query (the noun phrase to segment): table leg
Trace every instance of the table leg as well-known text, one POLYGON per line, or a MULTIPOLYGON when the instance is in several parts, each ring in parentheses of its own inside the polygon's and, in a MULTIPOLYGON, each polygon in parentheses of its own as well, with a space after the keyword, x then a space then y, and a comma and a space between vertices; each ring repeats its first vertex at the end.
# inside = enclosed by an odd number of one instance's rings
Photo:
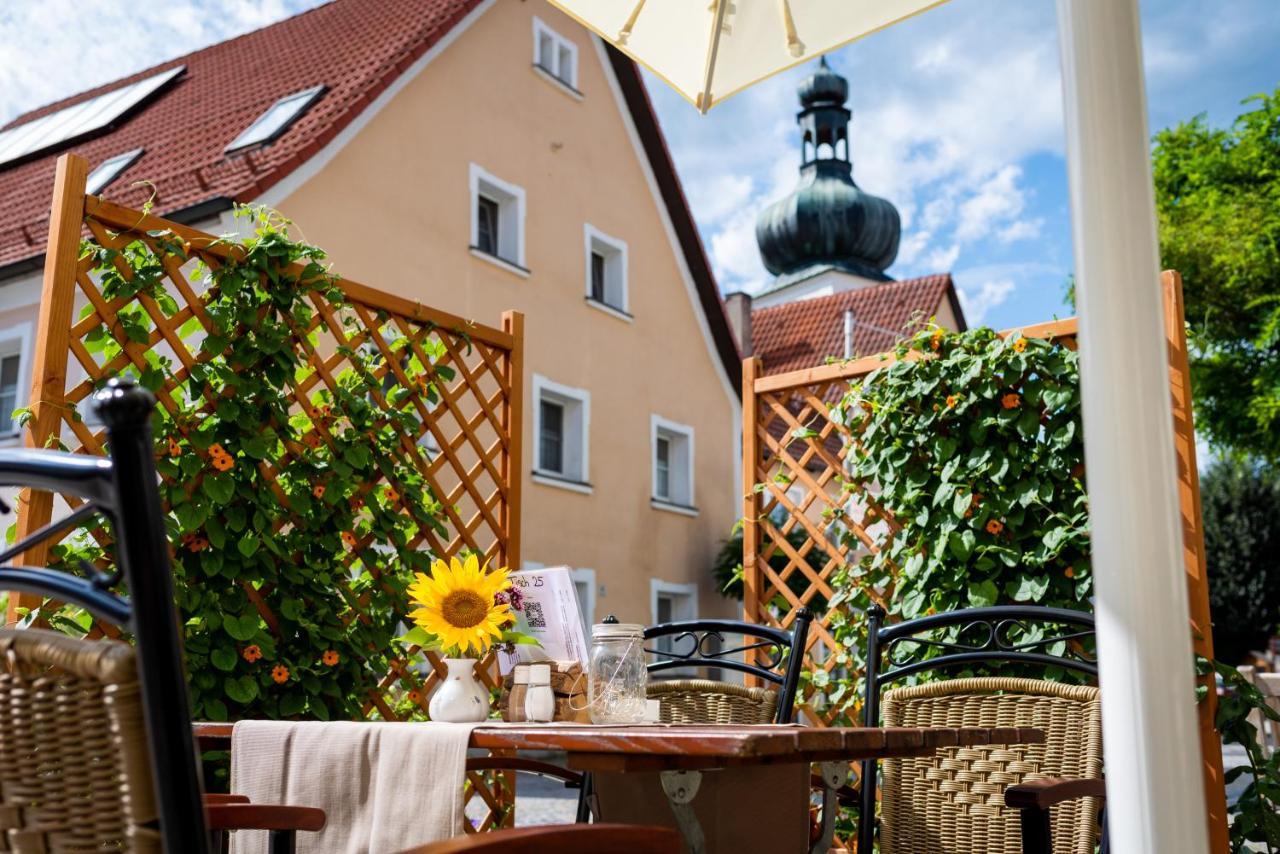
POLYGON ((690 854, 706 854, 706 843, 702 828, 691 804, 701 784, 702 774, 697 771, 662 771, 660 775, 661 784, 675 818, 679 830, 690 854))
POLYGON ((810 848, 810 854, 826 854, 830 850, 834 835, 834 828, 837 809, 837 791, 847 784, 850 776, 849 762, 824 762, 819 764, 820 775, 824 785, 822 797, 822 821, 821 832, 818 839, 810 848))

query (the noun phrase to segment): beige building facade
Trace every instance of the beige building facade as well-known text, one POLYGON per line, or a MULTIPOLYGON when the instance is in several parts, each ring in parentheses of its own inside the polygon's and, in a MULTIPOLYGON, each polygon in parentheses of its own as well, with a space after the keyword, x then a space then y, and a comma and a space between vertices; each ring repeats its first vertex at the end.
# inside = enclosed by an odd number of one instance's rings
MULTIPOLYGON (((352 279, 493 326, 507 308, 525 313, 525 392, 522 559, 524 566, 572 566, 587 622, 612 614, 636 622, 735 614, 738 608, 715 590, 710 562, 739 515, 741 414, 736 365, 723 344, 729 330, 717 298, 708 311, 706 258, 690 255, 688 210, 671 210, 671 163, 654 163, 652 128, 638 127, 634 82, 629 96, 605 47, 543 0, 491 0, 475 5, 334 136, 253 201, 276 208, 293 220, 300 236, 326 250, 336 271, 352 279)), ((16 352, 25 352, 16 389, 28 389, 39 272, 34 269, 0 283, 0 370, 9 329, 16 352)), ((193 223, 214 232, 234 230, 235 221, 226 210, 193 223)))

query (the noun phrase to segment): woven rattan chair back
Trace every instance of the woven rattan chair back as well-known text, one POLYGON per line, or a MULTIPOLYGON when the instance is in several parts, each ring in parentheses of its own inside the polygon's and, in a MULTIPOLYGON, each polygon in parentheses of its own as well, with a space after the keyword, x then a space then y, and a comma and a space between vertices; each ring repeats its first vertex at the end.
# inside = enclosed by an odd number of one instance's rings
POLYGON ((659 700, 660 720, 664 723, 752 725, 773 723, 777 718, 778 691, 769 688, 744 686, 704 679, 677 679, 651 683, 647 687, 647 697, 659 700))
MULTIPOLYGON (((991 854, 1022 854, 1018 811, 1004 806, 1004 791, 1009 785, 1047 777, 1099 779, 1103 770, 1099 689, 1025 678, 958 678, 888 691, 883 698, 883 719, 886 726, 921 727, 1034 727, 1043 730, 1047 740, 1041 745, 992 745, 964 748, 942 748, 929 757, 882 761, 880 854, 965 854, 982 851, 991 854)), ((1100 804, 1094 799, 1082 799, 1055 806, 1052 817, 1054 851, 1069 854, 1093 854, 1098 830, 1097 817, 1100 804)))
POLYGON ((76 605, 130 633, 137 646, 126 652, 118 644, 57 639, 31 628, 4 635, 0 704, 0 829, 0 849, 28 852, 148 849, 162 841, 142 831, 142 825, 157 821, 165 851, 198 854, 208 849, 199 762, 194 743, 173 586, 169 544, 160 503, 150 421, 155 402, 151 394, 126 381, 112 380, 96 396, 97 412, 106 425, 112 458, 39 450, 0 450, 0 485, 60 494, 76 509, 0 551, 0 590, 20 591, 76 605), (100 515, 109 520, 115 563, 110 575, 85 564, 80 576, 56 569, 9 565, 16 556, 44 553, 48 539, 100 515), (92 839, 118 840, 110 845, 80 845, 76 835, 85 833, 92 839), (127 598, 112 588, 127 587, 127 598))
POLYGON ((4 850, 24 852, 69 852, 102 851, 159 852, 161 846, 135 657, 129 644, 103 640, 87 641, 39 629, 0 629, 0 839, 4 850))
POLYGON ((647 627, 644 633, 650 678, 649 697, 659 699, 662 719, 688 723, 790 723, 793 719, 796 694, 803 666, 812 614, 806 609, 797 610, 790 630, 732 620, 711 619, 673 622, 647 627), (763 687, 750 687, 704 678, 679 678, 657 681, 652 676, 674 670, 728 670, 743 674, 763 687), (732 646, 727 640, 741 636, 741 643, 732 646))

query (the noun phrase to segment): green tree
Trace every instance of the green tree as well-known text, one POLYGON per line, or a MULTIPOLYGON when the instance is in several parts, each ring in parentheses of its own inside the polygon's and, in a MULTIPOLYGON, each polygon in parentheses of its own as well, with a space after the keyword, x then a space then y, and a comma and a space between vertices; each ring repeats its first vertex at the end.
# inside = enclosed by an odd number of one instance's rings
POLYGON ((1198 428, 1219 448, 1280 462, 1280 87, 1272 95, 1260 94, 1243 102, 1251 106, 1227 129, 1209 127, 1202 115, 1155 136, 1154 167, 1162 261, 1183 274, 1187 315, 1195 351, 1194 368, 1198 428))
POLYGON ((1213 623, 1215 653, 1220 661, 1237 664, 1250 649, 1259 649, 1280 623, 1280 474, 1273 469, 1243 462, 1219 461, 1201 479, 1204 526, 1213 623))

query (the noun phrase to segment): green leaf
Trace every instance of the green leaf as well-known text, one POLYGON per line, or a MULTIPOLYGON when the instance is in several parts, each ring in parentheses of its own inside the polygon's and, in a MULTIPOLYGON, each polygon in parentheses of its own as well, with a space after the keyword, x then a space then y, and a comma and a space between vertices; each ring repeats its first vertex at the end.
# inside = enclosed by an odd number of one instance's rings
POLYGON ((1007 593, 1012 599, 1023 602, 1030 601, 1039 603, 1050 587, 1050 578, 1046 575, 1035 575, 1023 573, 1018 575, 1015 580, 1010 582, 1007 588, 1007 593))
POLYGON ((414 626, 404 635, 396 638, 397 642, 407 646, 417 646, 425 648, 432 648, 438 645, 438 638, 424 629, 418 626, 414 626))
POLYGON ((287 717, 297 715, 301 713, 306 709, 308 700, 307 696, 301 692, 294 691, 281 698, 279 709, 280 714, 287 717))
POLYGON ((224 690, 227 696, 235 702, 241 705, 246 705, 258 697, 259 692, 256 680, 250 676, 245 676, 238 678, 227 678, 224 682, 224 690))
POLYGON ((227 615, 223 620, 223 628, 230 636, 239 641, 245 642, 253 639, 258 633, 260 621, 260 617, 255 613, 238 617, 227 615))
POLYGON ((987 607, 995 604, 998 598, 998 589, 995 583, 989 579, 977 582, 971 582, 967 591, 967 598, 971 607, 987 607))
POLYGON ((203 492, 211 499, 220 504, 225 504, 231 500, 235 491, 235 481, 229 473, 217 473, 205 476, 202 486, 203 492))
POLYGON ((221 647, 213 651, 210 658, 214 666, 223 671, 232 671, 236 667, 238 656, 235 650, 227 647, 221 647))
POLYGON ((258 549, 261 543, 260 539, 255 535, 250 532, 241 537, 237 544, 237 549, 243 556, 248 557, 252 556, 258 549))
POLYGON ((973 530, 966 529, 962 531, 952 531, 949 536, 948 543, 951 553, 957 561, 965 564, 973 550, 976 540, 973 530))

